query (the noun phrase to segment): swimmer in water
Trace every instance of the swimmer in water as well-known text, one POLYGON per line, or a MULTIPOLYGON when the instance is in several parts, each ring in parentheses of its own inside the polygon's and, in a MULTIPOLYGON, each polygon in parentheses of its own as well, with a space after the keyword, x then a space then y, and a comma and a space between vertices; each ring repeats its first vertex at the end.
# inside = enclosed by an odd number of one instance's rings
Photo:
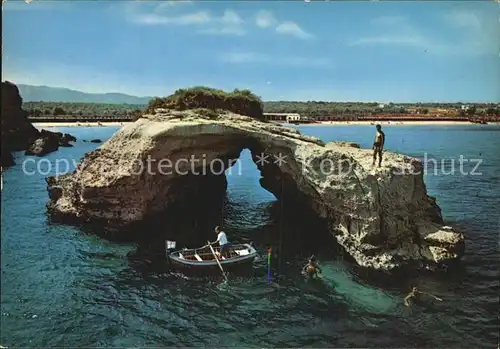
POLYGON ((321 276, 318 274, 322 272, 314 255, 312 256, 311 256, 308 262, 304 267, 302 271, 302 272, 310 278, 318 278, 321 276))
POLYGON ((442 301, 442 299, 431 294, 419 291, 417 288, 418 287, 413 287, 409 294, 404 298, 404 305, 406 306, 410 306, 412 301, 419 300, 420 300, 420 296, 421 294, 425 294, 430 296, 439 301, 442 301))

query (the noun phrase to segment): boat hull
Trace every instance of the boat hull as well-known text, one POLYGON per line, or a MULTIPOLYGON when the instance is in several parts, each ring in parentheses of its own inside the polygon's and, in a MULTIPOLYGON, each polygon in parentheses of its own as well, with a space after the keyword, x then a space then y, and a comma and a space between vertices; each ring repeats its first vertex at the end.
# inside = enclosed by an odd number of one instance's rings
MULTIPOLYGON (((192 271, 220 272, 220 267, 210 251, 210 254, 202 249, 198 250, 192 249, 190 250, 182 250, 173 252, 169 254, 169 262, 173 268, 192 271), (203 260, 196 260, 193 256, 199 252, 202 257, 203 255, 203 260)), ((233 271, 251 269, 254 261, 257 256, 256 250, 251 245, 246 244, 232 246, 232 252, 246 251, 244 254, 225 259, 219 259, 219 263, 225 271, 233 271)), ((216 253, 218 253, 219 248, 216 248, 216 253)))

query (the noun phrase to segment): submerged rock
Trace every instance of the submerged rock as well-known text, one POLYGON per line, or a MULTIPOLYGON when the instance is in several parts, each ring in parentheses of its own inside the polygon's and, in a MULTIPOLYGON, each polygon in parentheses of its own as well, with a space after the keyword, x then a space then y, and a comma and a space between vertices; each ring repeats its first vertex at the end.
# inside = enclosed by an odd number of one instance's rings
POLYGON ((225 194, 226 184, 224 170, 233 165, 243 149, 249 149, 262 176, 260 185, 288 204, 310 208, 327 223, 330 232, 359 265, 379 269, 388 270, 406 265, 419 265, 448 263, 460 259, 464 252, 464 236, 449 227, 445 227, 435 199, 427 195, 420 161, 416 159, 388 152, 384 153, 383 167, 377 169, 372 167, 372 149, 360 149, 356 143, 323 143, 317 138, 302 135, 296 130, 230 113, 222 114, 215 118, 191 111, 162 111, 153 115, 145 115, 137 121, 123 127, 98 149, 86 154, 76 172, 48 180, 49 201, 47 205, 49 214, 56 217, 100 222, 112 226, 126 226, 145 219, 152 214, 163 212, 174 206, 183 207, 178 213, 194 220, 188 206, 202 199, 216 203, 225 194), (210 190, 212 194, 202 193, 201 189, 210 190))
POLYGON ((65 133, 59 140, 59 145, 63 147, 73 147, 73 145, 69 143, 71 142, 75 142, 77 141, 76 137, 72 136, 71 134, 65 133))
POLYGON ((99 139, 93 139, 89 141, 92 143, 101 143, 103 142, 99 139))

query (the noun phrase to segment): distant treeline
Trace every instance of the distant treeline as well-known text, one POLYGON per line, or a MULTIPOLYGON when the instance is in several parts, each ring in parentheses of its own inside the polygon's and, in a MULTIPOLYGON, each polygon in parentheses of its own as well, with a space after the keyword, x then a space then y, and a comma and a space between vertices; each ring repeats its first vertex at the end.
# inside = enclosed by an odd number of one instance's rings
POLYGON ((330 102, 312 101, 306 102, 284 101, 275 101, 271 102, 264 102, 264 112, 273 113, 298 113, 302 116, 314 118, 347 115, 363 117, 364 116, 371 116, 375 117, 379 114, 403 114, 435 116, 461 116, 500 115, 500 108, 498 104, 481 104, 469 105, 458 103, 447 103, 397 104, 390 103, 386 104, 372 103, 348 102, 330 102))
MULTIPOLYGON (((399 118, 403 117, 447 118, 500 120, 500 106, 496 104, 480 104, 468 105, 457 103, 390 104, 381 105, 377 103, 342 102, 319 102, 315 101, 305 102, 281 101, 273 101, 271 102, 263 102, 264 112, 271 113, 296 113, 314 120, 352 120, 368 118, 373 119, 385 119, 393 116, 399 118)), ((113 104, 79 103, 37 102, 24 102, 23 109, 27 111, 30 119, 38 121, 100 121, 120 121, 135 120, 148 109, 148 105, 134 104, 113 104)))
POLYGON ((23 102, 23 109, 28 112, 30 118, 40 118, 61 117, 79 119, 103 119, 122 118, 131 119, 143 113, 147 106, 148 105, 126 104, 109 104, 87 103, 74 103, 52 102, 23 102))

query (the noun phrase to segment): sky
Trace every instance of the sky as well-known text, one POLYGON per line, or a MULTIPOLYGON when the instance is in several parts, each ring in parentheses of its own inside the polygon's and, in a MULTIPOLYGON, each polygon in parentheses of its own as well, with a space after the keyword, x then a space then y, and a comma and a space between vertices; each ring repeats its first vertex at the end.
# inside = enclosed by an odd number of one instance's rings
POLYGON ((30 2, 7 0, 3 5, 2 79, 16 83, 69 88, 92 93, 119 92, 139 96, 167 96, 179 88, 206 86, 223 89, 248 88, 265 100, 300 100, 402 102, 500 102, 500 3, 496 1, 335 1, 160 1, 52 1, 34 0, 30 2))

